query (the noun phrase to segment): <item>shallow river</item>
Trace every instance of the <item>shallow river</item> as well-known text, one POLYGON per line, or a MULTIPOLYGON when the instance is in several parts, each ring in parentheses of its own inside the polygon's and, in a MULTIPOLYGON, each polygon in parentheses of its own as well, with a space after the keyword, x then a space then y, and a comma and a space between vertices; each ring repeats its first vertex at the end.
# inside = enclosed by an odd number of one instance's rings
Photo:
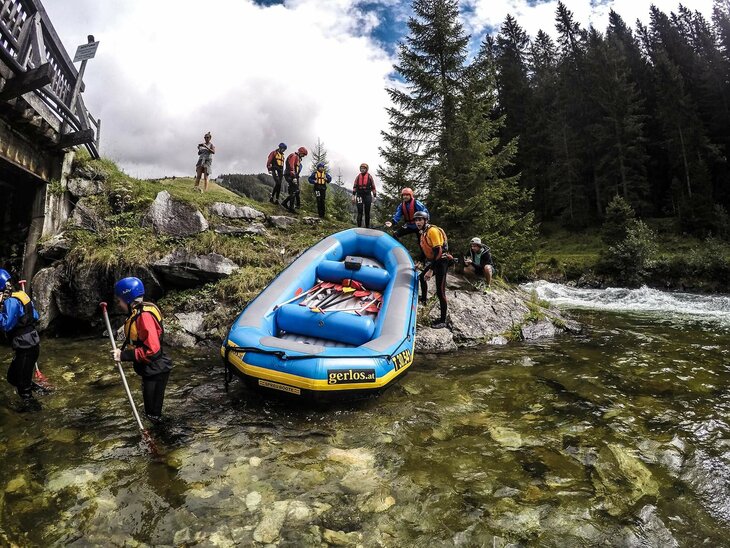
MULTIPOLYGON (((40 398, 42 411, 19 414, 9 385, 0 386, 0 545, 121 545, 150 544, 224 546, 276 543, 282 546, 342 545, 385 546, 665 546, 730 545, 730 299, 698 304, 702 297, 686 297, 701 309, 689 312, 670 295, 671 306, 601 308, 600 300, 617 301, 604 294, 580 296, 564 287, 540 284, 537 293, 571 306, 589 307, 572 314, 589 328, 584 335, 546 342, 467 351, 445 357, 419 356, 409 375, 379 399, 354 405, 306 409, 261 399, 235 382, 226 393, 218 358, 211 354, 178 354, 166 401, 167 425, 152 431, 164 456, 156 461, 141 444, 103 340, 44 340, 40 365, 57 390, 40 398)), ((0 357, 5 364, 11 354, 2 346, 0 357)), ((138 382, 129 376, 139 401, 138 382)))

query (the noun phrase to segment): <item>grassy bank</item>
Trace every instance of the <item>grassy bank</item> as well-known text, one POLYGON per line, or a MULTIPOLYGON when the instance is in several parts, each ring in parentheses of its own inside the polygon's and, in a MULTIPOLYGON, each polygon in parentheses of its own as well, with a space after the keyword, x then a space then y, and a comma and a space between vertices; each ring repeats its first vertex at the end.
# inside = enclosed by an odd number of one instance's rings
POLYGON ((66 230, 72 246, 66 261, 75 268, 95 268, 106 272, 123 273, 146 267, 167 254, 181 248, 196 254, 218 253, 235 262, 240 268, 228 278, 193 289, 183 290, 168 288, 161 302, 168 312, 188 309, 213 308, 216 301, 225 303, 226 315, 236 314, 295 256, 327 235, 348 226, 340 222, 327 220, 313 224, 304 223, 300 219, 313 213, 305 210, 297 216, 301 221, 287 229, 267 227, 267 236, 250 235, 236 236, 218 234, 212 229, 218 225, 249 227, 249 222, 218 217, 210 213, 210 206, 217 201, 242 206, 250 206, 270 216, 289 214, 282 208, 266 202, 257 202, 212 183, 206 193, 193 192, 193 178, 182 178, 155 180, 138 180, 128 176, 109 160, 91 160, 82 156, 74 169, 94 173, 105 180, 103 193, 83 198, 80 202, 93 213, 95 219, 82 228, 71 227, 66 230), (210 224, 210 229, 197 235, 183 238, 156 235, 150 227, 141 222, 157 194, 165 189, 173 198, 195 206, 210 224))
MULTIPOLYGON (((648 285, 665 288, 705 291, 730 291, 730 243, 715 239, 704 240, 687 235, 678 234, 672 222, 666 219, 650 219, 645 221, 656 233, 656 253, 646 274, 645 281, 648 285)), ((571 232, 552 223, 545 223, 541 228, 541 235, 538 241, 535 270, 535 277, 561 282, 581 280, 595 285, 623 285, 623 280, 613 278, 601 267, 601 253, 605 246, 601 239, 600 228, 590 228, 580 232, 571 232)))

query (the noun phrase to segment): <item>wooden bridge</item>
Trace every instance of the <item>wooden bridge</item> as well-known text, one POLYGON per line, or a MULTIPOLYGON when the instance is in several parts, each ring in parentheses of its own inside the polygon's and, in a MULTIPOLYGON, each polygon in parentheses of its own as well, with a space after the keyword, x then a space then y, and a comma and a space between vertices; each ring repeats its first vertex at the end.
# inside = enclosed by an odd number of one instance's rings
POLYGON ((0 0, 0 267, 4 264, 18 270, 22 269, 26 276, 32 275, 35 265, 35 250, 38 239, 55 231, 58 227, 49 225, 48 218, 63 219, 63 215, 54 214, 53 209, 63 208, 56 194, 47 192, 46 186, 52 182, 64 182, 75 148, 84 146, 93 158, 98 158, 101 121, 91 116, 83 101, 83 69, 77 70, 57 34, 40 0, 0 0), (18 245, 23 247, 22 258, 18 256, 18 245))

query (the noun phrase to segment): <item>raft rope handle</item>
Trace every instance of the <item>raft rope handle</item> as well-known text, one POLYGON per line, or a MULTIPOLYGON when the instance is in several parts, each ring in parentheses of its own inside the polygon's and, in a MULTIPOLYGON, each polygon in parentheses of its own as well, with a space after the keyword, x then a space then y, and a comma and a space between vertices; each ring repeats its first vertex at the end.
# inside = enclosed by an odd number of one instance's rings
MULTIPOLYGON (((319 358, 338 359, 366 359, 379 358, 392 359, 396 352, 392 354, 386 354, 366 356, 340 355, 329 355, 325 356, 309 355, 289 355, 282 351, 267 350, 256 347, 227 346, 225 352, 227 361, 229 352, 251 352, 277 356, 283 360, 290 360, 313 359, 319 358)), ((404 339, 397 346, 398 349, 408 339, 404 339)))

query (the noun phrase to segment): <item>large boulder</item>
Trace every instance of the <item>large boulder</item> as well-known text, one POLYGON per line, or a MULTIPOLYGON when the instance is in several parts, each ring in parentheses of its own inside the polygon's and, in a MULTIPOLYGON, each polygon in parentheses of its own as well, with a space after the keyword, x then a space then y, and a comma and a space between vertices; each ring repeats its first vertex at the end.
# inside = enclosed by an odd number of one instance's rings
POLYGON ((270 225, 276 228, 286 228, 298 222, 298 219, 292 217, 284 216, 272 216, 268 218, 270 225))
POLYGON ((75 167, 72 174, 72 177, 80 179, 106 181, 107 177, 106 171, 100 166, 91 163, 87 163, 75 167))
POLYGON ((544 319, 534 323, 527 323, 521 327, 521 335, 524 340, 535 340, 554 337, 558 331, 551 321, 544 319))
POLYGON ((234 236, 253 235, 258 235, 263 236, 268 235, 268 232, 264 226, 260 223, 253 223, 248 226, 244 227, 231 226, 227 225, 219 225, 214 228, 214 232, 218 234, 234 236))
POLYGON ((89 199, 91 198, 85 197, 79 200, 76 204, 71 218, 71 222, 73 226, 86 230, 94 232, 97 232, 105 226, 105 223, 98 214, 89 199))
POLYGON ((200 211, 191 204, 175 199, 166 190, 158 193, 145 218, 145 222, 151 225, 156 233, 179 237, 189 236, 208 230, 208 223, 200 211))
POLYGON ((103 193, 105 189, 104 181, 99 180, 92 180, 81 178, 75 178, 69 180, 67 184, 67 190, 74 197, 79 198, 103 193))
POLYGON ((163 279, 171 284, 181 287, 193 287, 205 283, 218 280, 227 277, 239 268, 233 261, 219 254, 213 253, 202 255, 191 254, 181 249, 179 249, 155 262, 152 266, 155 272, 159 273, 163 279))
POLYGON ((251 221, 256 220, 263 220, 265 217, 264 213, 248 206, 237 206, 233 204, 222 202, 215 202, 210 208, 210 213, 223 217, 237 219, 242 219, 251 221))
POLYGON ((30 286, 34 303, 40 318, 37 327, 40 332, 48 329, 49 325, 59 316, 59 310, 56 301, 57 292, 62 283, 65 268, 63 264, 59 264, 40 270, 33 278, 30 286))
POLYGON ((64 258, 70 250, 71 244, 66 236, 65 232, 62 232, 38 244, 38 255, 42 258, 49 261, 58 260, 64 258))
POLYGON ((457 345, 454 341, 453 333, 447 329, 433 329, 429 327, 419 327, 417 333, 415 343, 415 351, 419 353, 430 353, 434 354, 451 352, 457 349, 457 345))
MULTIPOLYGON (((529 311, 524 302, 524 292, 518 291, 496 289, 486 294, 477 291, 447 290, 448 306, 447 322, 452 330, 454 339, 457 343, 472 342, 491 339, 512 329, 514 325, 520 325, 529 311)), ((430 317, 435 321, 439 316, 439 305, 435 302, 430 312, 430 317)), ((429 290, 429 295, 436 291, 429 290)))

